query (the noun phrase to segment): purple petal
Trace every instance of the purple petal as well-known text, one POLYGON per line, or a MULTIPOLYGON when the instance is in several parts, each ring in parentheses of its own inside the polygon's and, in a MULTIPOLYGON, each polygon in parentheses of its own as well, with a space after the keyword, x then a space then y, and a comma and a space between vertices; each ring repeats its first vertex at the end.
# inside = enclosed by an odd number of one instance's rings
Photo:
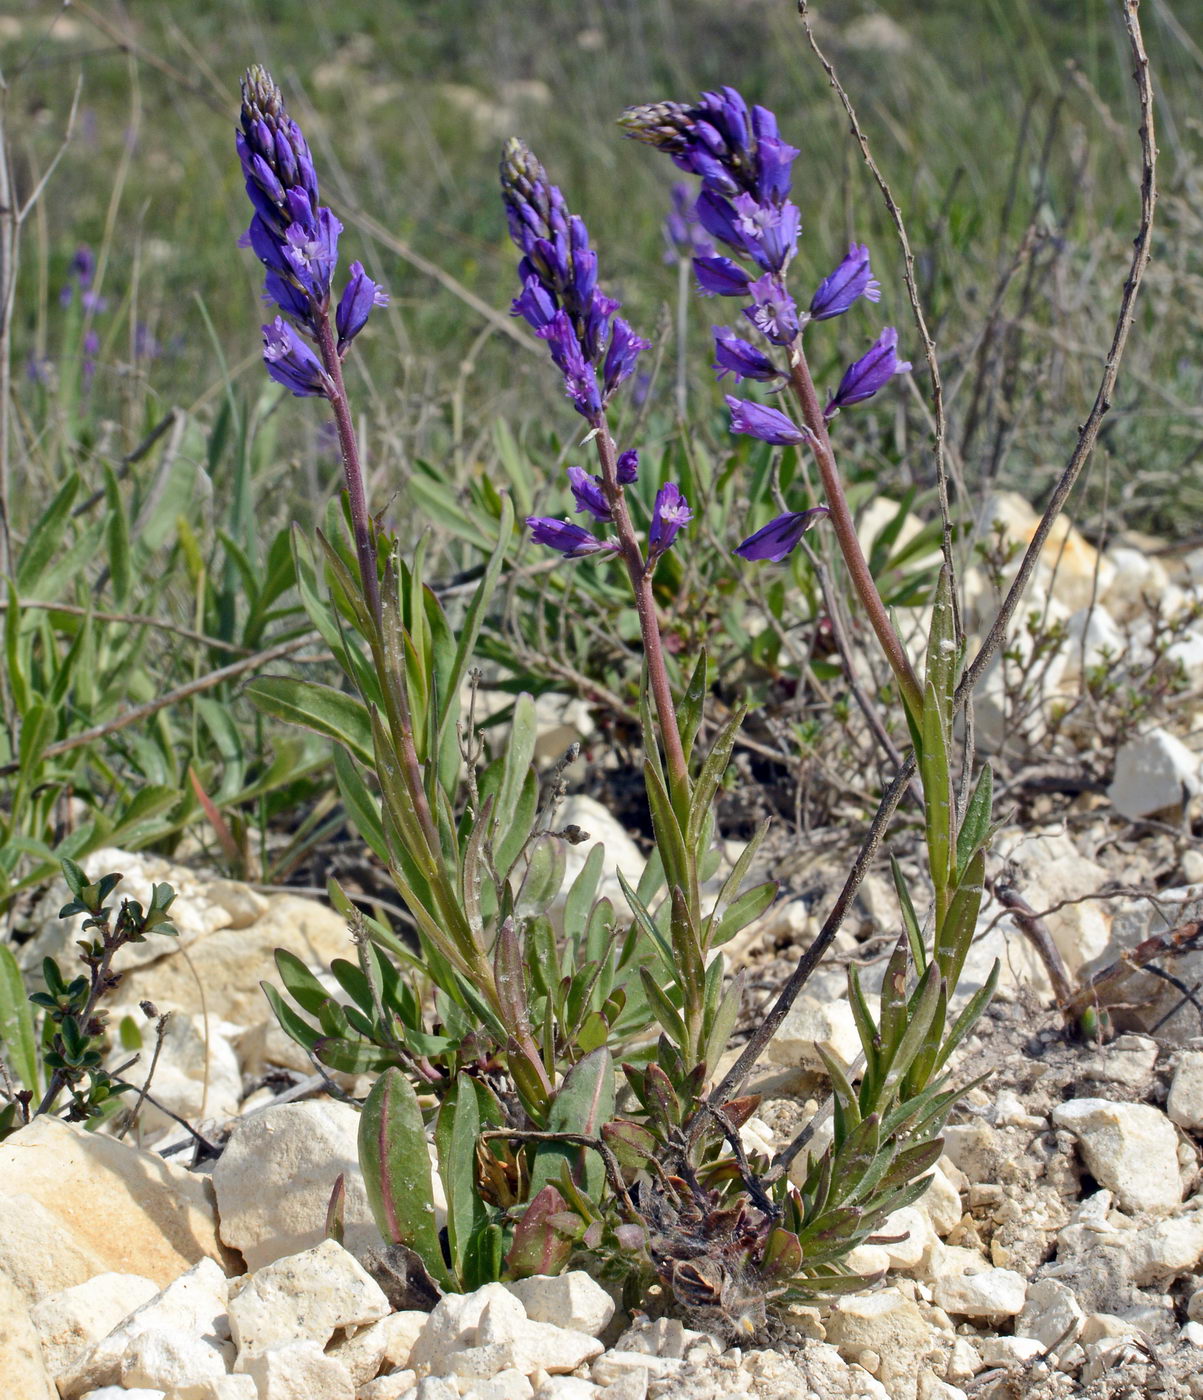
POLYGON ((569 521, 552 518, 531 516, 525 519, 534 540, 563 554, 565 558, 578 558, 591 554, 614 551, 614 545, 600 540, 589 531, 569 521))
POLYGON ((825 410, 828 418, 840 409, 866 400, 876 394, 893 375, 909 371, 912 367, 911 362, 899 361, 896 352, 897 330, 888 326, 867 353, 847 369, 836 392, 825 410))
POLYGON ((777 446, 798 445, 808 440, 812 434, 804 427, 799 427, 784 413, 776 409, 727 395, 726 400, 731 412, 731 429, 733 433, 747 435, 777 446))
POLYGON ((736 380, 749 379, 768 381, 782 377, 781 373, 763 353, 750 343, 741 339, 728 327, 713 327, 716 360, 714 367, 720 380, 728 371, 736 376, 736 380))
POLYGON ((780 562, 798 545, 804 533, 812 527, 823 516, 829 513, 827 506, 819 506, 800 513, 788 513, 775 518, 735 548, 734 552, 749 560, 780 562))
POLYGON ((860 297, 876 302, 880 297, 880 286, 872 276, 867 246, 853 243, 849 247, 848 253, 835 270, 818 285, 810 305, 810 317, 815 320, 824 320, 842 314, 860 297))
POLYGON ((652 555, 659 555, 671 547, 679 530, 692 518, 692 511, 676 483, 668 482, 661 487, 656 495, 649 537, 652 555))
POLYGON ((600 521, 607 522, 612 519, 611 510, 606 500, 600 479, 589 474, 583 468, 574 466, 567 469, 571 490, 577 505, 577 513, 589 513, 600 521))

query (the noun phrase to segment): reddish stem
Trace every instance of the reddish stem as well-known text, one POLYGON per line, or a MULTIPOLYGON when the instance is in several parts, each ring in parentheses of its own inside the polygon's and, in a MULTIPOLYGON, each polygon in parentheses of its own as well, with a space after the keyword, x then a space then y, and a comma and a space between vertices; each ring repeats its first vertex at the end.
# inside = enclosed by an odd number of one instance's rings
POLYGON ((825 419, 804 354, 799 348, 791 358, 790 381, 800 406, 804 422, 812 434, 814 455, 818 465, 832 525, 854 588, 868 617, 913 717, 917 720, 922 711, 923 691, 897 634, 894 629, 863 554, 835 460, 825 419))

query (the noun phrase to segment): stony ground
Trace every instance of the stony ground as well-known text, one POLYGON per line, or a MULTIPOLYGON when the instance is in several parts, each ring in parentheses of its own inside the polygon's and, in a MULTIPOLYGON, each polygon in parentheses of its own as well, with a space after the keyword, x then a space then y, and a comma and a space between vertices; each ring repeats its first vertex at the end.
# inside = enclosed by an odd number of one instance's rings
MULTIPOLYGON (((356 1160, 356 1108, 367 1081, 325 1082, 271 1019, 258 984, 284 946, 319 972, 349 948, 343 922, 315 900, 257 891, 139 854, 100 852, 89 866, 123 871, 133 897, 164 878, 177 887, 180 937, 129 948, 115 1017, 154 1039, 143 999, 170 1013, 151 1092, 130 1140, 41 1119, 0 1144, 0 1338, 6 1394, 34 1400, 460 1400, 695 1400, 860 1397, 894 1400, 1203 1396, 1203 1012, 1192 990, 1203 984, 1203 942, 1187 934, 1203 913, 1203 854, 1196 839, 1203 632, 1193 621, 1173 635, 1188 668, 1179 703, 1118 735, 1103 777, 1049 800, 1016 783, 1001 800, 984 910, 960 995, 980 986, 996 957, 1004 969, 998 996, 956 1062, 964 1081, 989 1073, 954 1113, 930 1189, 850 1261, 882 1281, 832 1306, 796 1310, 738 1348, 656 1313, 627 1315, 584 1273, 489 1287, 418 1311, 398 1293, 370 1216, 356 1160), (1106 1010, 1106 1039, 1091 1040, 1055 1009, 1050 976, 1062 975, 1106 1010), (347 1181, 345 1242, 323 1238, 330 1189, 341 1172, 347 1181), (1018 891, 1038 918, 1017 921, 1008 891, 1018 891)), ((1097 643, 1102 662, 1146 676, 1138 651, 1149 586, 1193 608, 1191 587, 1158 578, 1149 552, 1097 554, 1069 533, 1044 579, 1047 609, 1066 613, 1063 665, 1046 667, 1032 710, 1016 720, 1003 679, 984 688, 979 737, 1006 745, 1026 726, 1097 768, 1100 725, 1064 728, 1067 677, 1097 643)), ((885 874, 871 876, 836 947, 787 1018, 751 1085, 763 1102, 742 1133, 749 1152, 772 1152, 823 1109, 827 1091, 816 1044, 854 1070, 858 1046, 845 995, 846 964, 856 961, 869 994, 876 993, 898 922, 885 874)), ((846 866, 848 851, 820 841, 786 865, 782 900, 727 951, 750 971, 744 1026, 754 1023, 814 931, 846 866)), ((638 877, 644 854, 603 807, 577 796, 564 816, 606 842, 608 881, 638 877)), ((74 931, 56 918, 64 892, 51 890, 25 920, 22 966, 69 954, 74 931)), ((548 718, 549 752, 584 718, 572 709, 548 718)))

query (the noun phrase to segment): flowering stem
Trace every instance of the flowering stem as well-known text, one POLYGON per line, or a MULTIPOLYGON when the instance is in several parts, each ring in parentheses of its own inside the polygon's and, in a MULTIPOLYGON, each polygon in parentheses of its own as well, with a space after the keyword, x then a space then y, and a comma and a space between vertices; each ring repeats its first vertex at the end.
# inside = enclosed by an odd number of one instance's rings
POLYGON ((597 449, 606 498, 610 506, 621 555, 626 566, 636 603, 649 679, 659 721, 669 780, 669 790, 674 802, 688 793, 688 769, 681 741, 664 655, 652 583, 652 567, 645 560, 617 478, 617 453, 604 419, 599 417, 595 422, 597 449))
POLYGON ((914 720, 918 722, 923 706, 923 692, 900 640, 892 625, 863 554, 835 460, 826 423, 805 356, 799 348, 791 358, 790 381, 800 406, 803 418, 814 439, 814 453, 819 469, 832 525, 854 588, 863 606, 914 720))
POLYGON ((367 503, 364 475, 341 369, 341 363, 328 313, 320 311, 314 318, 318 345, 323 367, 333 386, 329 398, 335 418, 350 506, 358 562, 368 608, 378 630, 381 626, 381 607, 375 539, 367 503))
MULTIPOLYGON (((374 529, 368 508, 364 475, 333 329, 328 313, 322 310, 314 315, 319 353, 331 387, 329 396, 338 434, 349 500, 357 556, 364 595, 375 634, 370 640, 378 673, 384 681, 384 630, 374 529)), ((406 774, 406 782, 433 860, 437 858, 441 844, 429 806, 416 749, 402 678, 398 676, 398 684, 384 684, 384 694, 393 702, 389 707, 406 774)))

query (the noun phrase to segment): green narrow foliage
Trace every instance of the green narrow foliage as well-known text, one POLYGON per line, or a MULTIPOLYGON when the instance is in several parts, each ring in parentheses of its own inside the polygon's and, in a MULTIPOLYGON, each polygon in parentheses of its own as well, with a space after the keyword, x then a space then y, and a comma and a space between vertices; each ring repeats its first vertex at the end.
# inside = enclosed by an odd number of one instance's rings
POLYGON ((20 1080, 21 1086, 31 1091, 36 1096, 40 1088, 36 1039, 32 1011, 19 967, 8 943, 0 943, 0 1048, 6 1061, 20 1080))

